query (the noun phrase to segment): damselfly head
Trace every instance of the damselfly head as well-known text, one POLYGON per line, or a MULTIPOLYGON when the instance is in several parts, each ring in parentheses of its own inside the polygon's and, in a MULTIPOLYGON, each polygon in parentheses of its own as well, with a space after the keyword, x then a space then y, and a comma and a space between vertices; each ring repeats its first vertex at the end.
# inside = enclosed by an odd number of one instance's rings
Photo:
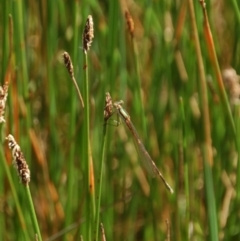
POLYGON ((117 109, 120 109, 123 103, 124 103, 123 100, 119 100, 121 101, 114 102, 113 106, 117 109))

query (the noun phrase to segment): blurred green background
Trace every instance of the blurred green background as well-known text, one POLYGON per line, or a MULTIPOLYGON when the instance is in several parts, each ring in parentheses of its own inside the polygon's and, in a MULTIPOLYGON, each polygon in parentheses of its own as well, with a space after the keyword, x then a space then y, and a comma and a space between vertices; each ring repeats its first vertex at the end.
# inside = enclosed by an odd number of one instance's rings
MULTIPOLYGON (((109 1, 68 1, 58 0, 20 1, 2 0, 0 4, 0 47, 1 66, 0 71, 2 82, 9 81, 9 93, 5 117, 6 123, 2 125, 2 163, 7 161, 12 176, 24 217, 25 227, 21 224, 5 169, 0 167, 0 240, 24 240, 23 229, 29 234, 30 240, 34 240, 34 233, 24 190, 11 163, 11 157, 5 142, 5 136, 11 133, 20 145, 31 171, 30 188, 43 240, 80 240, 80 234, 84 240, 94 240, 94 228, 89 231, 89 205, 85 157, 86 153, 84 139, 84 113, 74 86, 62 60, 62 54, 65 50, 70 54, 79 88, 83 91, 84 66, 83 62, 82 35, 88 14, 92 15, 94 23, 94 38, 88 56, 90 120, 90 137, 96 194, 98 189, 103 137, 103 112, 106 92, 110 92, 114 101, 122 100, 148 152, 175 192, 170 194, 159 178, 152 179, 139 164, 139 157, 128 129, 122 124, 117 127, 109 121, 106 154, 103 167, 100 222, 104 225, 106 240, 240 240, 240 202, 237 181, 240 176, 238 169, 238 150, 227 112, 224 107, 203 29, 203 12, 199 1, 171 0, 133 1, 129 0, 109 1), (202 98, 198 61, 190 13, 189 2, 193 2, 198 36, 199 37, 207 89, 213 159, 213 166, 203 161, 205 143, 202 98), (126 10, 130 13, 134 22, 134 39, 129 34, 125 14, 126 10), (11 51, 11 35, 13 46, 11 51)), ((235 137, 239 136, 239 112, 240 26, 240 3, 236 0, 206 0, 206 8, 218 59, 236 129, 235 137)), ((117 120, 115 113, 110 119, 117 120)))

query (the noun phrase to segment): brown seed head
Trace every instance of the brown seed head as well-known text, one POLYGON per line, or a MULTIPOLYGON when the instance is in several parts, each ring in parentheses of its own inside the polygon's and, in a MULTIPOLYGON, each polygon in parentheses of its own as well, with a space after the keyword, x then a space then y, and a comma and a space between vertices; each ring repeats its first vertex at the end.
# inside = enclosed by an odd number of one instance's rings
POLYGON ((86 22, 82 38, 83 44, 83 50, 86 55, 87 52, 90 48, 92 41, 94 37, 94 36, 93 19, 91 15, 89 15, 86 22))
POLYGON ((0 123, 5 122, 4 115, 6 104, 8 92, 8 83, 7 83, 2 86, 0 86, 0 123))
POLYGON ((8 146, 12 151, 13 160, 13 164, 17 171, 21 182, 25 185, 29 185, 28 184, 30 181, 30 171, 27 164, 24 156, 22 152, 21 151, 20 147, 16 142, 13 136, 12 135, 8 135, 6 138, 8 141, 8 146))
POLYGON ((71 59, 70 55, 66 52, 65 51, 62 55, 63 57, 64 63, 71 77, 71 79, 74 75, 74 70, 71 59))

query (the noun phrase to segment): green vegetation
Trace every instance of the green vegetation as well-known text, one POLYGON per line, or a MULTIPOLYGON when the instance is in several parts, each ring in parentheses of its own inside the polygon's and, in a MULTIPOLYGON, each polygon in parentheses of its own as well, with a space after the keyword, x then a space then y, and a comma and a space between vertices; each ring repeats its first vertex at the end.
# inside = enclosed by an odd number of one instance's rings
MULTIPOLYGON (((207 1, 205 9, 203 1, 184 0, 180 1, 77 1, 12 1, 2 0, 0 4, 1 84, 8 84, 8 96, 4 117, 6 123, 0 123, 2 145, 0 149, 0 240, 37 240, 34 233, 38 233, 38 240, 103 240, 103 227, 107 241, 132 240, 212 240, 240 240, 240 158, 238 154, 240 150, 240 76, 240 30, 240 3, 236 0, 207 1), (123 124, 116 125, 120 119, 113 106, 105 106, 106 91, 110 93, 113 102, 124 100, 122 106, 128 113, 147 151, 166 180, 175 191, 172 195, 159 177, 151 178, 141 163, 130 132, 123 124), (11 133, 21 148, 31 173, 31 183, 19 183, 19 178, 12 164, 12 156, 5 139, 11 133), (94 20, 94 36, 91 46, 82 41, 82 36, 89 37, 84 30, 89 14, 94 20), (63 60, 63 52, 69 53, 68 59, 63 60), (81 92, 76 92, 76 86, 72 80, 76 81, 81 92), (70 57, 74 71, 69 63, 70 57)), ((1 93, 0 98, 0 119, 2 113, 3 97, 1 93)))

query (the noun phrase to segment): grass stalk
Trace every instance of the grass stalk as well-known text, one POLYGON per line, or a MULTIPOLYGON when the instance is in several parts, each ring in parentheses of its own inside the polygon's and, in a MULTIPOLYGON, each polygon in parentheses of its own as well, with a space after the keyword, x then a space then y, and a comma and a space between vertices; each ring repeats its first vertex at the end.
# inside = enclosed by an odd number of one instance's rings
POLYGON ((216 220, 217 215, 216 212, 215 202, 214 193, 212 177, 212 173, 211 167, 213 164, 213 159, 211 141, 210 119, 209 112, 208 100, 205 73, 198 34, 194 9, 193 1, 189 0, 189 10, 193 33, 193 37, 195 42, 195 49, 197 56, 197 61, 199 73, 200 94, 201 100, 201 105, 203 117, 202 122, 202 126, 204 131, 203 136, 204 136, 202 152, 203 156, 205 178, 205 188, 207 203, 207 211, 209 219, 209 228, 210 236, 212 241, 218 240, 218 236, 215 235, 218 233, 218 228, 216 220))
POLYGON ((95 229, 96 229, 95 236, 95 240, 97 241, 98 239, 99 231, 100 221, 99 223, 100 218, 101 206, 101 199, 102 187, 103 173, 103 169, 104 163, 106 156, 107 138, 107 124, 104 124, 103 129, 103 138, 102 151, 100 167, 99 177, 98 184, 99 184, 97 198, 96 214, 96 218, 95 229))
POLYGON ((87 152, 85 157, 87 169, 87 201, 86 199, 87 205, 87 240, 91 240, 91 235, 94 225, 96 209, 95 200, 95 191, 94 176, 92 156, 91 152, 90 131, 90 110, 89 87, 89 81, 88 62, 88 58, 87 51, 89 50, 92 40, 94 36, 93 23, 92 16, 89 15, 87 19, 86 25, 83 34, 83 46, 84 58, 83 62, 84 70, 84 101, 85 105, 84 112, 84 120, 85 124, 84 129, 84 142, 87 146, 87 152))
POLYGON ((106 93, 105 107, 104 112, 104 117, 103 134, 102 151, 99 176, 98 185, 99 183, 98 189, 97 204, 96 211, 95 236, 95 241, 99 240, 98 239, 100 222, 99 223, 100 218, 101 206, 102 184, 103 176, 103 169, 104 163, 106 156, 106 149, 108 141, 108 131, 107 133, 108 127, 107 122, 108 118, 112 115, 112 101, 111 97, 109 93, 106 93))
MULTIPOLYGON (((204 17, 204 31, 207 47, 211 62, 215 72, 218 86, 222 101, 223 104, 227 112, 227 114, 230 124, 230 126, 235 137, 236 137, 236 130, 235 125, 230 106, 222 78, 222 76, 217 57, 215 48, 211 31, 206 10, 205 1, 201 1, 204 17)), ((237 144, 237 139, 236 142, 237 144)))
POLYGON ((71 59, 70 55, 66 52, 64 52, 63 55, 64 62, 67 69, 73 82, 74 86, 76 90, 81 104, 84 109, 84 104, 81 93, 75 78, 73 65, 71 59))
POLYGON ((186 223, 190 224, 189 223, 190 219, 190 206, 189 201, 190 196, 189 191, 189 168, 187 158, 187 142, 186 125, 185 114, 184 105, 182 97, 181 96, 180 101, 181 116, 182 122, 182 142, 183 152, 184 170, 184 179, 186 204, 186 223))
POLYGON ((127 22, 128 28, 130 35, 132 50, 133 57, 134 67, 136 78, 136 85, 135 92, 136 100, 135 100, 138 105, 136 106, 139 111, 141 118, 141 126, 145 137, 147 136, 146 125, 145 117, 144 112, 143 102, 141 92, 141 79, 140 75, 139 58, 137 44, 134 35, 134 24, 133 20, 131 16, 127 11, 125 14, 127 22))
MULTIPOLYGON (((88 90, 89 92, 88 81, 88 71, 87 67, 85 67, 84 72, 84 101, 85 105, 84 112, 84 124, 85 122, 84 129, 84 141, 86 149, 85 161, 87 169, 86 168, 87 178, 87 198, 86 202, 87 208, 87 240, 91 240, 91 224, 90 224, 93 217, 92 217, 91 200, 91 196, 89 188, 90 186, 90 142, 89 137, 90 139, 89 120, 89 95, 88 90)), ((88 63, 87 58, 87 54, 84 54, 84 66, 87 66, 88 63)))
MULTIPOLYGON (((23 12, 24 2, 20 1, 16 1, 15 4, 16 4, 16 8, 17 14, 16 13, 17 18, 14 22, 16 27, 14 28, 16 33, 16 35, 18 42, 18 51, 19 57, 21 61, 21 68, 20 85, 17 86, 21 89, 22 89, 22 94, 25 100, 29 98, 29 91, 28 87, 29 81, 28 71, 27 64, 26 47, 25 40, 25 26, 24 22, 25 18, 23 14, 23 12)), ((27 133, 31 126, 31 109, 29 103, 28 103, 26 107, 27 108, 26 123, 22 125, 23 130, 24 129, 25 133, 27 133)), ((25 155, 28 160, 30 160, 31 152, 31 148, 27 148, 25 155)), ((21 135, 27 140, 25 140, 28 146, 30 146, 30 142, 28 137, 26 136, 28 135, 21 135)))
MULTIPOLYGON (((74 158, 76 147, 76 143, 75 141, 71 142, 69 157, 68 174, 68 204, 66 207, 66 213, 65 224, 66 226, 70 225, 71 222, 73 217, 72 207, 74 206, 74 201, 73 203, 75 190, 74 188, 76 187, 74 184, 76 180, 74 180, 75 176, 71 174, 74 173, 75 164, 74 166, 74 158)), ((79 34, 78 27, 77 18, 79 11, 79 1, 75 1, 73 6, 74 8, 74 29, 73 50, 73 66, 77 66, 77 57, 79 53, 79 34)), ((76 99, 74 86, 71 85, 71 99, 70 104, 71 102, 70 113, 70 117, 69 138, 71 140, 75 134, 76 130, 76 99)), ((80 94, 79 98, 82 95, 80 94)))
MULTIPOLYGON (((206 4, 204 0, 200 0, 202 7, 204 18, 204 32, 207 46, 211 62, 216 76, 218 87, 223 105, 226 111, 227 116, 229 120, 230 126, 231 129, 234 136, 235 146, 237 150, 238 153, 240 153, 240 147, 238 143, 238 138, 237 136, 235 124, 230 105, 228 99, 225 89, 223 81, 222 76, 217 57, 215 48, 211 31, 208 19, 208 17, 206 9, 206 4)), ((240 200, 240 155, 238 155, 237 179, 237 185, 236 183, 237 189, 237 199, 240 200)))
POLYGON ((28 198, 30 208, 30 212, 32 219, 33 225, 35 232, 37 235, 38 241, 42 241, 42 239, 38 223, 34 207, 31 194, 30 189, 28 183, 26 186, 27 199, 28 198))
POLYGON ((211 147, 211 138, 210 123, 209 108, 208 103, 207 88, 205 74, 204 66, 201 51, 200 44, 198 36, 197 25, 196 25, 194 9, 193 2, 192 0, 189 0, 189 8, 192 27, 194 40, 195 42, 195 49, 197 56, 197 61, 199 73, 200 94, 201 98, 201 106, 203 114, 203 122, 204 136, 204 140, 209 147, 208 157, 208 161, 211 167, 213 164, 212 154, 211 147))
POLYGON ((144 113, 143 100, 141 93, 141 83, 140 70, 139 63, 138 50, 137 45, 135 40, 136 39, 132 37, 131 40, 132 40, 133 50, 134 62, 136 75, 137 77, 137 87, 136 89, 137 103, 139 103, 139 110, 141 118, 141 124, 143 132, 145 137, 147 136, 146 125, 145 117, 144 113))
MULTIPOLYGON (((46 14, 46 18, 44 24, 44 28, 45 30, 43 34, 44 39, 47 43, 46 46, 43 46, 45 54, 44 55, 45 66, 44 66, 46 73, 47 79, 46 84, 47 88, 46 92, 47 100, 49 103, 48 113, 49 119, 48 117, 50 131, 49 136, 50 142, 49 147, 51 150, 49 159, 51 160, 49 167, 49 173, 53 172, 59 168, 59 162, 63 161, 62 153, 58 151, 59 145, 59 139, 58 132, 56 124, 57 110, 57 100, 56 96, 57 86, 56 80, 54 77, 54 73, 52 70, 52 62, 53 56, 56 46, 57 38, 55 26, 56 8, 55 2, 48 1, 45 9, 43 7, 44 15, 46 14)), ((53 182, 58 183, 58 175, 52 175, 53 182)))
POLYGON ((236 0, 231 0, 237 19, 238 23, 239 26, 240 24, 240 12, 238 4, 236 0))
POLYGON ((209 226, 210 238, 209 240, 213 241, 217 241, 219 240, 218 233, 218 220, 216 210, 216 203, 213 185, 212 169, 208 161, 208 146, 204 144, 203 143, 202 150, 203 155, 204 175, 204 179, 206 195, 207 199, 208 219, 209 226))
POLYGON ((107 42, 107 47, 108 45, 107 52, 107 59, 112 61, 108 61, 108 66, 113 66, 110 68, 108 67, 107 69, 108 71, 107 75, 108 79, 110 82, 110 90, 111 94, 115 89, 116 79, 115 80, 116 70, 116 60, 114 57, 115 49, 117 44, 118 38, 118 28, 117 28, 115 23, 118 21, 119 6, 119 2, 117 1, 110 1, 109 4, 109 17, 108 15, 109 31, 110 33, 107 42))

